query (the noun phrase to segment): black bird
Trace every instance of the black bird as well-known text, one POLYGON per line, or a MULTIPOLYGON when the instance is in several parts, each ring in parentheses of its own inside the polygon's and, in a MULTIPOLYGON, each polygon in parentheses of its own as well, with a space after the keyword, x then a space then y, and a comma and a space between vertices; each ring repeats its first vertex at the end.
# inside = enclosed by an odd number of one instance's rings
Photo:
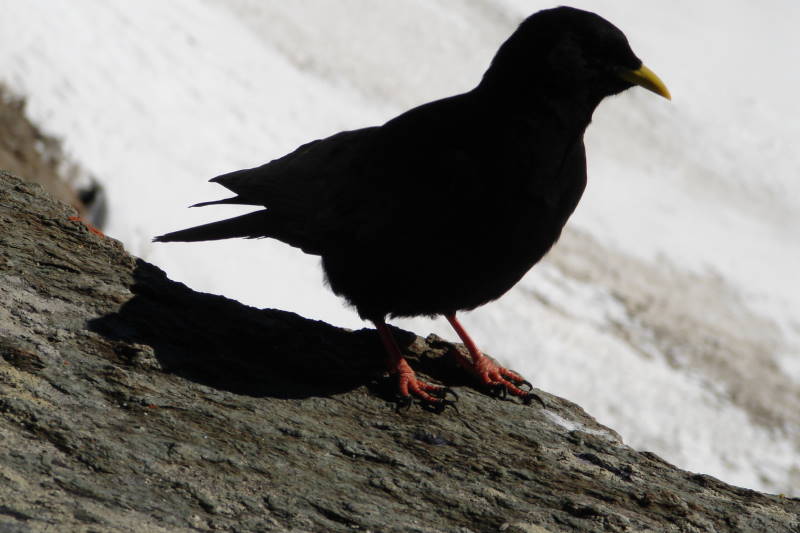
POLYGON ((461 362, 490 390, 529 399, 536 396, 520 388, 526 380, 482 355, 456 318, 456 311, 473 309, 503 295, 552 247, 580 199, 587 179, 583 135, 600 100, 638 85, 670 99, 666 86, 632 51, 623 32, 596 14, 563 6, 538 12, 526 19, 498 51, 479 84, 471 91, 416 107, 379 126, 344 132, 300 146, 292 153, 259 167, 234 172, 211 179, 237 194, 231 198, 196 205, 237 204, 264 206, 264 210, 156 237, 158 242, 272 237, 320 257, 330 288, 354 306, 362 318, 374 322, 388 354, 390 372, 397 375, 400 396, 409 402, 412 395, 432 407, 445 407, 444 388, 419 381, 402 355, 385 321, 390 316, 445 315, 471 354, 461 362))

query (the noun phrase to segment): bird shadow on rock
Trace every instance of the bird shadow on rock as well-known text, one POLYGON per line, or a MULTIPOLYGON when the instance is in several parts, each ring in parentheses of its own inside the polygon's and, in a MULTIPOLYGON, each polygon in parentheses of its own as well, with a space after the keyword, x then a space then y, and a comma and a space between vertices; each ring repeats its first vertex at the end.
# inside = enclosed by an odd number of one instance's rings
MULTIPOLYGON (((351 331, 280 310, 253 308, 221 296, 197 292, 180 283, 168 279, 162 270, 138 259, 129 290, 134 295, 115 312, 90 320, 89 329, 111 341, 116 356, 128 364, 158 369, 215 388, 257 397, 296 398, 334 395, 365 385, 375 394, 387 400, 394 399, 393 380, 385 377, 384 352, 375 331, 371 329, 351 331)), ((393 327, 396 339, 416 369, 450 386, 464 383, 465 376, 460 374, 447 355, 454 346, 433 336, 427 340, 393 327)))

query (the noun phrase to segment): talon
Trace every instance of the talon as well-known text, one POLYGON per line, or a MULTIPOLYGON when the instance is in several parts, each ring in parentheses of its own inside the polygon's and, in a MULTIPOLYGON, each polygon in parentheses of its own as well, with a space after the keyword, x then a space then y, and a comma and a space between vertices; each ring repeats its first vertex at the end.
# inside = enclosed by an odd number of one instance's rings
POLYGON ((415 400, 420 403, 423 408, 440 412, 454 402, 445 398, 449 392, 457 398, 454 392, 446 387, 430 384, 418 379, 412 368, 408 365, 385 322, 376 320, 375 324, 388 356, 389 373, 396 376, 399 393, 397 397, 397 410, 410 407, 415 400))
POLYGON ((399 412, 404 409, 408 411, 413 403, 413 398, 409 395, 405 395, 398 394, 395 398, 396 408, 396 412, 399 412))
POLYGON ((501 383, 495 383, 489 384, 489 388, 488 388, 490 395, 500 399, 505 399, 507 396, 507 389, 505 385, 501 383))
POLYGON ((421 402, 422 408, 427 410, 438 414, 443 412, 447 407, 452 407, 458 412, 457 406, 453 400, 442 399, 442 400, 435 402, 421 402))
POLYGON ((452 395, 455 400, 459 400, 459 397, 455 391, 448 387, 440 387, 430 393, 437 398, 445 400, 448 394, 452 395))
POLYGON ((511 382, 516 385, 527 381, 522 377, 522 376, 512 371, 498 365, 497 369, 501 377, 511 382))
POLYGON ((445 407, 449 406, 453 408, 454 409, 456 413, 460 415, 460 412, 457 405, 456 401, 450 400, 446 400, 447 404, 445 407))
POLYGON ((538 395, 532 392, 528 392, 525 396, 521 397, 522 400, 525 405, 530 405, 534 399, 540 403, 542 407, 546 407, 544 400, 538 395))
POLYGON ((535 398, 544 405, 543 401, 536 395, 529 391, 533 389, 533 385, 517 373, 501 366, 495 361, 485 356, 466 332, 454 314, 445 315, 468 350, 469 356, 460 353, 457 349, 452 350, 457 355, 459 364, 466 369, 478 379, 488 393, 497 398, 506 399, 509 394, 519 397, 524 401, 529 401, 535 398), (522 386, 527 386, 527 391, 520 388, 522 386))

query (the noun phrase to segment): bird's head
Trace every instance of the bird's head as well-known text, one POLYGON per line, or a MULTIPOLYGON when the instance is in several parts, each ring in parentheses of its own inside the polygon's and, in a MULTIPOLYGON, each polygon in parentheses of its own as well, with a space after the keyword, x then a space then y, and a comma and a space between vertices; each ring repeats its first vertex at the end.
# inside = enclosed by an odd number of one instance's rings
POLYGON ((509 96, 530 99, 542 98, 587 105, 590 113, 602 99, 638 85, 669 99, 670 94, 663 82, 634 54, 624 34, 612 24, 594 13, 568 7, 560 7, 538 12, 526 19, 499 50, 481 84, 504 92, 509 96))

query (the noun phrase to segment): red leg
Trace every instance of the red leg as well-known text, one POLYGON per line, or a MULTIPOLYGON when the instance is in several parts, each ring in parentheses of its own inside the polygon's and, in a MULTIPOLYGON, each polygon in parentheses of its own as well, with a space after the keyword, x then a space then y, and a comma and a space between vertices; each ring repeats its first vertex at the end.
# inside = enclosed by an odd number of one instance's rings
POLYGON ((453 402, 429 393, 442 395, 446 391, 445 387, 428 384, 418 379, 412 369, 403 356, 388 326, 383 322, 374 321, 388 356, 387 365, 391 374, 397 375, 399 393, 402 399, 409 400, 415 396, 427 404, 445 407, 453 402))
POLYGON ((525 400, 536 399, 543 401, 538 396, 520 388, 521 384, 531 386, 523 377, 515 372, 501 366, 491 359, 483 355, 475 343, 457 319, 454 313, 446 316, 446 317, 466 347, 470 355, 469 359, 459 353, 459 362, 479 379, 481 383, 502 394, 506 391, 525 400))
POLYGON ((87 228, 91 232, 100 237, 105 238, 105 234, 94 226, 86 221, 80 216, 71 216, 67 218, 71 221, 83 223, 87 228))

